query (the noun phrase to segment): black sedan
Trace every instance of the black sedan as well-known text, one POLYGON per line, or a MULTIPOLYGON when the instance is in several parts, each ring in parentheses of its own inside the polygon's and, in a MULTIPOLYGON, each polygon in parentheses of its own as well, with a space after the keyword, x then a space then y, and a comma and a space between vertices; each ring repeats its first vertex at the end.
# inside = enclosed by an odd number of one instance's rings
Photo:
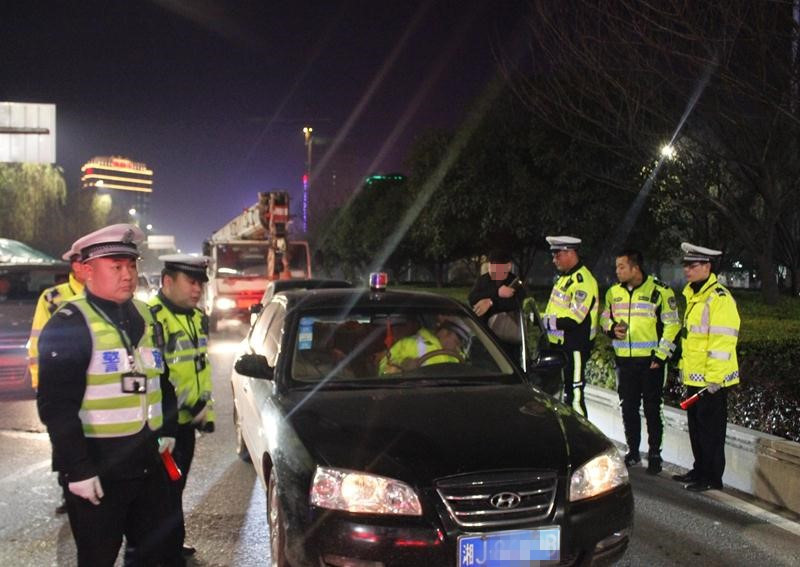
POLYGON ((633 516, 633 499, 626 469, 616 447, 586 420, 531 385, 534 374, 562 361, 545 350, 523 376, 468 310, 455 301, 430 294, 359 290, 287 291, 276 295, 260 314, 235 364, 232 380, 239 455, 253 463, 267 493, 272 565, 363 567, 394 566, 501 566, 541 564, 580 565, 615 559, 626 550, 633 516))

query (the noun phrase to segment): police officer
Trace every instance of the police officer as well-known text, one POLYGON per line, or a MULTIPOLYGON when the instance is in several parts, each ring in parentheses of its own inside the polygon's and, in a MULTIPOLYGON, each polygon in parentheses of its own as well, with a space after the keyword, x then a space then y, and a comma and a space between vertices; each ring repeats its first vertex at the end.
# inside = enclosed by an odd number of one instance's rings
POLYGON ((566 403, 586 418, 587 412, 583 394, 585 382, 585 368, 598 327, 599 303, 599 292, 597 282, 587 267, 582 264, 576 251, 582 240, 571 236, 549 236, 545 238, 550 246, 554 265, 560 274, 556 280, 543 316, 550 343, 566 353, 566 364, 564 368, 564 389, 566 403))
POLYGON ((725 466, 725 447, 727 416, 727 389, 739 383, 739 374, 736 350, 740 320, 735 300, 727 289, 719 283, 710 263, 721 256, 721 251, 682 242, 683 258, 683 270, 688 283, 683 291, 687 303, 681 342, 681 357, 678 366, 682 380, 690 396, 702 391, 700 399, 687 410, 689 433, 694 460, 693 468, 686 474, 672 476, 676 480, 687 483, 685 489, 696 492, 722 488, 722 479, 725 466))
POLYGON ((173 456, 183 475, 179 481, 171 485, 172 520, 176 527, 172 542, 178 551, 186 556, 194 554, 195 548, 185 543, 185 524, 182 503, 182 496, 194 454, 196 429, 208 432, 214 432, 214 419, 211 369, 208 358, 208 318, 196 307, 202 296, 204 283, 208 281, 207 272, 209 257, 183 254, 174 254, 159 257, 165 264, 162 272, 161 287, 157 295, 150 300, 151 312, 164 329, 165 341, 164 355, 169 379, 176 392, 178 409, 176 443, 173 456))
POLYGON ((45 289, 40 296, 35 309, 30 336, 27 346, 28 350, 28 367, 31 378, 32 386, 35 390, 38 386, 38 339, 42 329, 47 322, 60 305, 64 301, 83 294, 84 284, 80 254, 70 249, 61 256, 63 260, 70 262, 70 270, 68 281, 45 289))
MULTIPOLYGON (((469 294, 468 299, 476 315, 488 326, 492 329, 493 317, 502 314, 508 314, 515 318, 519 318, 519 312, 526 294, 518 277, 512 272, 511 257, 505 250, 495 249, 488 254, 488 268, 487 273, 480 275, 469 294)), ((521 339, 511 342, 498 336, 498 341, 509 356, 519 364, 521 361, 521 339)))
POLYGON ((174 393, 163 376, 164 366, 160 346, 161 332, 145 304, 132 299, 137 282, 137 243, 144 239, 140 228, 122 223, 98 230, 76 241, 72 248, 79 251, 86 285, 85 294, 64 302, 45 326, 40 337, 38 408, 40 418, 46 426, 53 446, 54 469, 59 471, 66 495, 67 511, 81 566, 111 566, 115 562, 124 534, 128 548, 125 565, 153 565, 160 562, 165 518, 166 478, 158 453, 174 445, 174 425, 163 418, 174 411, 174 393))
POLYGON ((628 451, 624 461, 628 467, 640 463, 641 422, 639 408, 643 401, 648 433, 648 460, 647 473, 655 475, 662 470, 661 450, 663 434, 662 416, 663 390, 667 373, 667 361, 675 350, 675 339, 681 327, 674 293, 669 287, 644 270, 642 252, 630 249, 618 253, 615 262, 616 274, 619 281, 606 292, 604 309, 600 318, 601 328, 611 337, 616 359, 618 390, 628 451))
MULTIPOLYGON (((62 302, 83 294, 84 287, 80 254, 71 249, 62 255, 62 259, 69 262, 71 270, 68 277, 68 281, 46 289, 42 293, 38 299, 34 314, 30 336, 27 344, 28 354, 28 368, 33 389, 38 389, 38 341, 41 330, 62 302)), ((54 509, 57 514, 66 513, 66 502, 62 497, 62 502, 54 509)))
POLYGON ((463 362, 464 353, 469 343, 471 334, 465 323, 456 317, 440 316, 435 332, 423 327, 416 334, 400 339, 391 346, 388 352, 379 362, 378 370, 380 375, 397 373, 434 364, 463 362))

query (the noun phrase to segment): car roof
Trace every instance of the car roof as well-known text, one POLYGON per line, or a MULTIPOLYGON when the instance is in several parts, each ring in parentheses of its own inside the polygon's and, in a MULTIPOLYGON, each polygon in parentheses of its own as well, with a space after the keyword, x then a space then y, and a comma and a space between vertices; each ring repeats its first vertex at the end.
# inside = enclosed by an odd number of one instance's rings
POLYGON ((293 308, 302 302, 303 309, 332 309, 368 307, 406 308, 435 309, 451 310, 456 309, 465 309, 464 305, 449 297, 427 292, 402 291, 398 290, 376 291, 364 288, 340 289, 290 290, 280 293, 288 299, 287 308, 293 308))
POLYGON ((308 279, 278 280, 271 282, 275 293, 286 290, 300 288, 306 289, 315 288, 350 288, 354 287, 352 283, 345 280, 312 278, 308 279))

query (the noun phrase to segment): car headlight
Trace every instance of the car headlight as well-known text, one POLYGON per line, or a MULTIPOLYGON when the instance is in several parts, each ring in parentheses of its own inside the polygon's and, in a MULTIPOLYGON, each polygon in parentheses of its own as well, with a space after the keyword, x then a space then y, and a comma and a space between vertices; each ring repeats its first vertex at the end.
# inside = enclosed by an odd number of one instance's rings
POLYGON ((628 472, 623 460, 616 448, 613 447, 595 457, 577 469, 571 476, 569 501, 576 501, 595 496, 616 488, 629 482, 628 472))
POLYGON ((236 303, 233 299, 226 297, 221 297, 216 300, 215 305, 217 309, 222 310, 228 310, 232 309, 236 307, 236 303))
POLYGON ((310 494, 311 503, 324 508, 365 513, 407 515, 422 515, 422 510, 418 497, 412 488, 404 482, 385 477, 348 470, 323 467, 317 467, 312 483, 310 494))

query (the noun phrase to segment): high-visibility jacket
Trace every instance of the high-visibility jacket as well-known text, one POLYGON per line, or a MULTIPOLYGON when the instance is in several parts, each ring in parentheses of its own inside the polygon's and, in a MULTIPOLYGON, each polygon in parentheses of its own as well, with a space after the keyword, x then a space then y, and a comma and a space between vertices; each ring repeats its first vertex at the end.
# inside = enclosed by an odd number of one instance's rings
POLYGON ((178 425, 189 424, 195 416, 206 406, 205 422, 213 422, 215 418, 213 410, 211 365, 208 356, 208 325, 204 321, 203 313, 198 309, 194 309, 192 315, 173 312, 160 294, 150 299, 148 303, 156 320, 161 323, 164 331, 164 357, 169 373, 169 379, 175 389, 178 411, 178 425))
POLYGON ((63 302, 77 296, 83 295, 84 287, 82 283, 77 280, 72 272, 70 272, 68 281, 58 285, 45 289, 40 296, 35 309, 30 336, 26 346, 28 351, 28 366, 33 389, 38 388, 38 339, 42 329, 53 314, 63 302))
POLYGON ((655 357, 662 361, 667 360, 675 350, 675 340, 681 328, 675 296, 671 288, 648 274, 637 288, 628 289, 627 285, 618 283, 609 288, 605 297, 605 306, 600 318, 600 325, 603 331, 611 335, 614 325, 623 322, 627 325, 627 333, 624 339, 618 339, 612 335, 612 343, 616 356, 622 358, 650 358, 655 357))
POLYGON ((76 307, 86 319, 93 343, 91 359, 87 371, 86 388, 79 413, 84 435, 91 438, 128 436, 138 433, 146 426, 153 431, 160 428, 163 421, 160 377, 164 370, 162 352, 155 346, 153 329, 154 321, 147 306, 138 300, 132 300, 145 323, 144 334, 137 345, 130 345, 133 354, 129 353, 117 327, 101 315, 82 296, 71 299, 63 304, 76 307), (141 392, 123 392, 123 384, 131 387, 131 380, 123 381, 123 375, 132 372, 145 375, 141 392))
POLYGON ((718 383, 725 387, 732 386, 739 383, 739 374, 736 348, 740 324, 740 319, 735 301, 729 291, 717 281, 716 275, 712 273, 709 278, 696 294, 688 284, 683 291, 687 304, 684 320, 684 334, 681 345, 682 355, 679 364, 680 375, 684 384, 702 387, 710 383, 718 383))
POLYGON ((550 343, 564 346, 568 350, 589 351, 597 332, 599 315, 599 290, 595 278, 585 266, 579 263, 570 271, 559 276, 554 285, 546 308, 542 316, 550 343))
MULTIPOLYGON (((406 360, 419 358, 429 352, 443 349, 442 345, 437 336, 426 328, 422 328, 414 335, 399 340, 389 349, 389 353, 379 361, 379 374, 391 373, 391 365, 399 366, 406 360)), ((460 361, 452 355, 441 354, 433 356, 422 363, 422 366, 444 363, 456 363, 460 361)))

